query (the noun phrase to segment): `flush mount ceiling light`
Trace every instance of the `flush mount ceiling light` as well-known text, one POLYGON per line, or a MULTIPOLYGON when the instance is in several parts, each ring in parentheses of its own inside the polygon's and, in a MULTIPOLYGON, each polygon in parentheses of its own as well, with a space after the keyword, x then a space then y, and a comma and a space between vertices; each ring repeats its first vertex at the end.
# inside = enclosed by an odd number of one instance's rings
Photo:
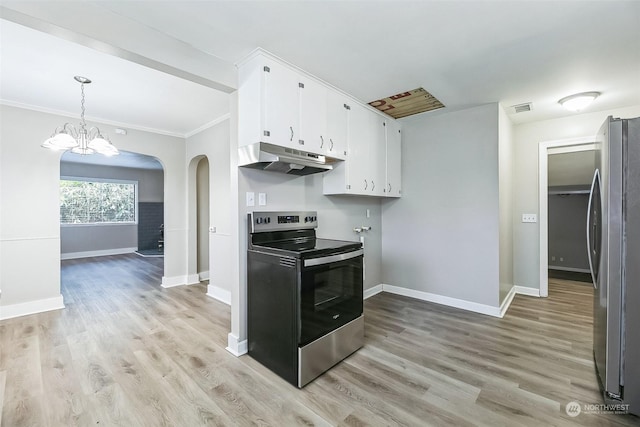
POLYGON ((558 101, 563 107, 570 111, 581 111, 593 102, 600 94, 600 92, 591 91, 593 92, 585 92, 572 95, 563 98, 558 101))
POLYGON ((60 151, 69 150, 74 153, 84 155, 98 153, 107 156, 111 156, 119 154, 117 148, 109 141, 108 137, 102 135, 100 131, 97 127, 93 127, 87 130, 85 119, 85 105, 84 85, 92 83, 90 79, 80 76, 75 76, 74 79, 81 84, 81 120, 79 130, 69 123, 65 123, 62 127, 57 127, 52 136, 43 143, 42 147, 60 151))

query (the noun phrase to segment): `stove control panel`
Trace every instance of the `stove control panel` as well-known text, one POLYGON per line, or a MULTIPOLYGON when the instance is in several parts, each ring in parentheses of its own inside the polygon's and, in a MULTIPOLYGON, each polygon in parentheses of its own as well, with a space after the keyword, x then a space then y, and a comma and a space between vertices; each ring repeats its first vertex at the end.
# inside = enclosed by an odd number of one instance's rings
POLYGON ((251 233, 285 230, 308 229, 312 229, 317 228, 317 211, 289 212, 262 212, 256 211, 248 214, 249 229, 251 233))

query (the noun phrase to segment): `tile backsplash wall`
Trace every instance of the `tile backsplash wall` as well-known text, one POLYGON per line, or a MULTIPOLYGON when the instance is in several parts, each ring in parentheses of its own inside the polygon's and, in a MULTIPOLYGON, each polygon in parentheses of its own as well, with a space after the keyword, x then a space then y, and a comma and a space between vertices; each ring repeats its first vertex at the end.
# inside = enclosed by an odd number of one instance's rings
POLYGON ((140 202, 138 205, 138 249, 141 250, 158 248, 158 241, 160 238, 160 227, 164 221, 164 202, 140 202))

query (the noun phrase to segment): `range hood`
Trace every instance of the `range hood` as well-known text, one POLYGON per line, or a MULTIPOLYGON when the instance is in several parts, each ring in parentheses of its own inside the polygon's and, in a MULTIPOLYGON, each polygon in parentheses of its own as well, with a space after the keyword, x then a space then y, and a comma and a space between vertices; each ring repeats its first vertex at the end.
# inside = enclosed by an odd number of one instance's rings
POLYGON ((327 156, 262 142, 258 142, 250 145, 244 146, 239 148, 239 166, 294 175, 306 175, 323 172, 333 169, 333 164, 342 160, 327 156))

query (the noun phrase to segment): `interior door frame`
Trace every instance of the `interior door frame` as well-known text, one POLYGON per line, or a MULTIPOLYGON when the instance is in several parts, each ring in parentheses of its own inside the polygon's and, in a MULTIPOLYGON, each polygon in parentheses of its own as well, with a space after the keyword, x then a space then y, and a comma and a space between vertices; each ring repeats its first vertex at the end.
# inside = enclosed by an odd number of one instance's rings
POLYGON ((549 154, 556 154, 596 150, 596 135, 589 137, 585 137, 539 142, 539 160, 538 164, 539 190, 539 263, 540 268, 539 273, 540 280, 539 287, 540 297, 548 297, 548 158, 549 154))

